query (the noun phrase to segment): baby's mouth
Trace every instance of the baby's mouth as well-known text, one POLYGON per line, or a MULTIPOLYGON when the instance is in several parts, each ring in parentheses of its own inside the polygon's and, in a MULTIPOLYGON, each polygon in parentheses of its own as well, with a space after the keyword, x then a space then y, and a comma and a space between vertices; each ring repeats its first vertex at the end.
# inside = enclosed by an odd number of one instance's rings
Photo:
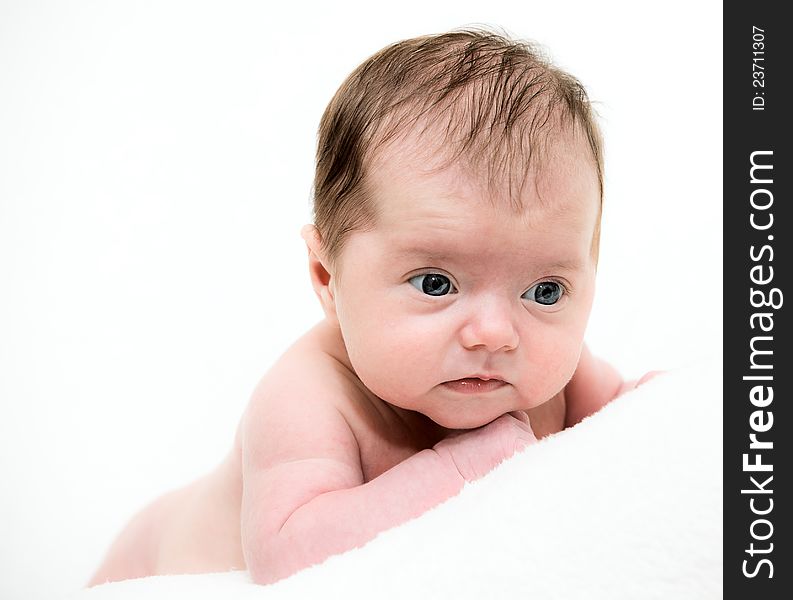
POLYGON ((494 391, 508 384, 501 379, 485 379, 477 377, 470 377, 444 382, 443 386, 454 391, 461 393, 485 393, 494 391))

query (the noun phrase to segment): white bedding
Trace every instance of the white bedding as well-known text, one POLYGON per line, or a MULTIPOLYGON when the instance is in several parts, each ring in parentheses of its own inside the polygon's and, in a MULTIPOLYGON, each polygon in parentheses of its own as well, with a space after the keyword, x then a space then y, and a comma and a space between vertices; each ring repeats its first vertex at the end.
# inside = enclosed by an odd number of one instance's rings
POLYGON ((369 598, 580 598, 592 599, 689 598, 699 600, 722 597, 722 379, 720 367, 714 363, 664 374, 621 398, 572 429, 545 440, 509 460, 480 481, 470 484, 457 496, 415 520, 384 533, 364 547, 330 559, 271 586, 255 586, 244 572, 156 577, 109 584, 72 594, 73 600, 114 600, 130 598, 252 599, 263 600, 338 597, 369 598))

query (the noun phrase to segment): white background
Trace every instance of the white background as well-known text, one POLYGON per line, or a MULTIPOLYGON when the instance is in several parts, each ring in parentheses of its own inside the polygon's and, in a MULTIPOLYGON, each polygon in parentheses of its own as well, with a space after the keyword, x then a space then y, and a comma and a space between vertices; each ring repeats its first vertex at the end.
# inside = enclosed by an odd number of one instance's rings
POLYGON ((721 212, 721 2, 670 1, 653 7, 629 2, 404 1, 388 6, 369 2, 288 3, 280 9, 263 2, 38 2, 0 1, 0 598, 42 598, 83 585, 125 519, 153 497, 206 471, 226 453, 251 390, 277 356, 322 315, 309 284, 300 226, 309 221, 315 130, 324 107, 344 77, 368 55, 398 39, 474 24, 490 24, 546 45, 555 61, 583 81, 600 111, 606 142, 606 198, 597 297, 588 332, 590 346, 629 376, 685 365, 720 352, 722 311, 721 212))

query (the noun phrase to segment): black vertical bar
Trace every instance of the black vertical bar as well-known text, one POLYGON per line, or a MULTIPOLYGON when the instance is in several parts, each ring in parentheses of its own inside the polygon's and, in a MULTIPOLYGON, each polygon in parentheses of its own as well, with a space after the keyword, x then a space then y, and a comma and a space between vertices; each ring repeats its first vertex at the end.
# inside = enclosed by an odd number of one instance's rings
POLYGON ((791 250, 793 187, 791 114, 793 100, 788 91, 793 65, 790 21, 782 15, 788 3, 744 1, 724 4, 724 451, 724 591, 727 598, 793 598, 793 538, 790 531, 791 495, 791 408, 793 404, 790 313, 793 302, 791 250))

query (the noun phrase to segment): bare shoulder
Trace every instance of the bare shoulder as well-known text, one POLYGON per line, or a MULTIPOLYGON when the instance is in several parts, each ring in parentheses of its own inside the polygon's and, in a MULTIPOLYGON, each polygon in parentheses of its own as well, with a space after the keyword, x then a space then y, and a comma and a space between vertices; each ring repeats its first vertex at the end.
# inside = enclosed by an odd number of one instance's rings
POLYGON ((284 525, 297 510, 323 494, 359 486, 364 483, 358 442, 344 414, 343 405, 349 384, 343 366, 328 349, 315 327, 289 348, 262 379, 253 394, 240 426, 240 436, 242 471, 241 538, 244 559, 249 569, 259 569, 271 541, 277 539, 284 525))
POLYGON ((588 416, 598 411, 618 395, 623 385, 623 380, 618 371, 607 362, 593 355, 585 344, 582 350, 577 368, 564 390, 566 409, 566 420, 565 425, 569 427, 575 425, 588 416))
POLYGON ((304 470, 314 469, 337 473, 333 485, 350 487, 369 481, 408 457, 433 443, 424 439, 426 433, 416 415, 401 415, 364 386, 350 364, 339 332, 320 324, 295 343, 262 379, 252 397, 240 428, 240 440, 244 477, 274 468, 278 464, 304 470))
POLYGON ((355 388, 344 365, 338 361, 319 327, 315 327, 295 342, 278 360, 260 381, 253 393, 241 424, 243 458, 249 466, 265 467, 274 462, 293 461, 311 457, 326 457, 346 462, 358 454, 354 436, 344 416, 345 408, 355 388))

